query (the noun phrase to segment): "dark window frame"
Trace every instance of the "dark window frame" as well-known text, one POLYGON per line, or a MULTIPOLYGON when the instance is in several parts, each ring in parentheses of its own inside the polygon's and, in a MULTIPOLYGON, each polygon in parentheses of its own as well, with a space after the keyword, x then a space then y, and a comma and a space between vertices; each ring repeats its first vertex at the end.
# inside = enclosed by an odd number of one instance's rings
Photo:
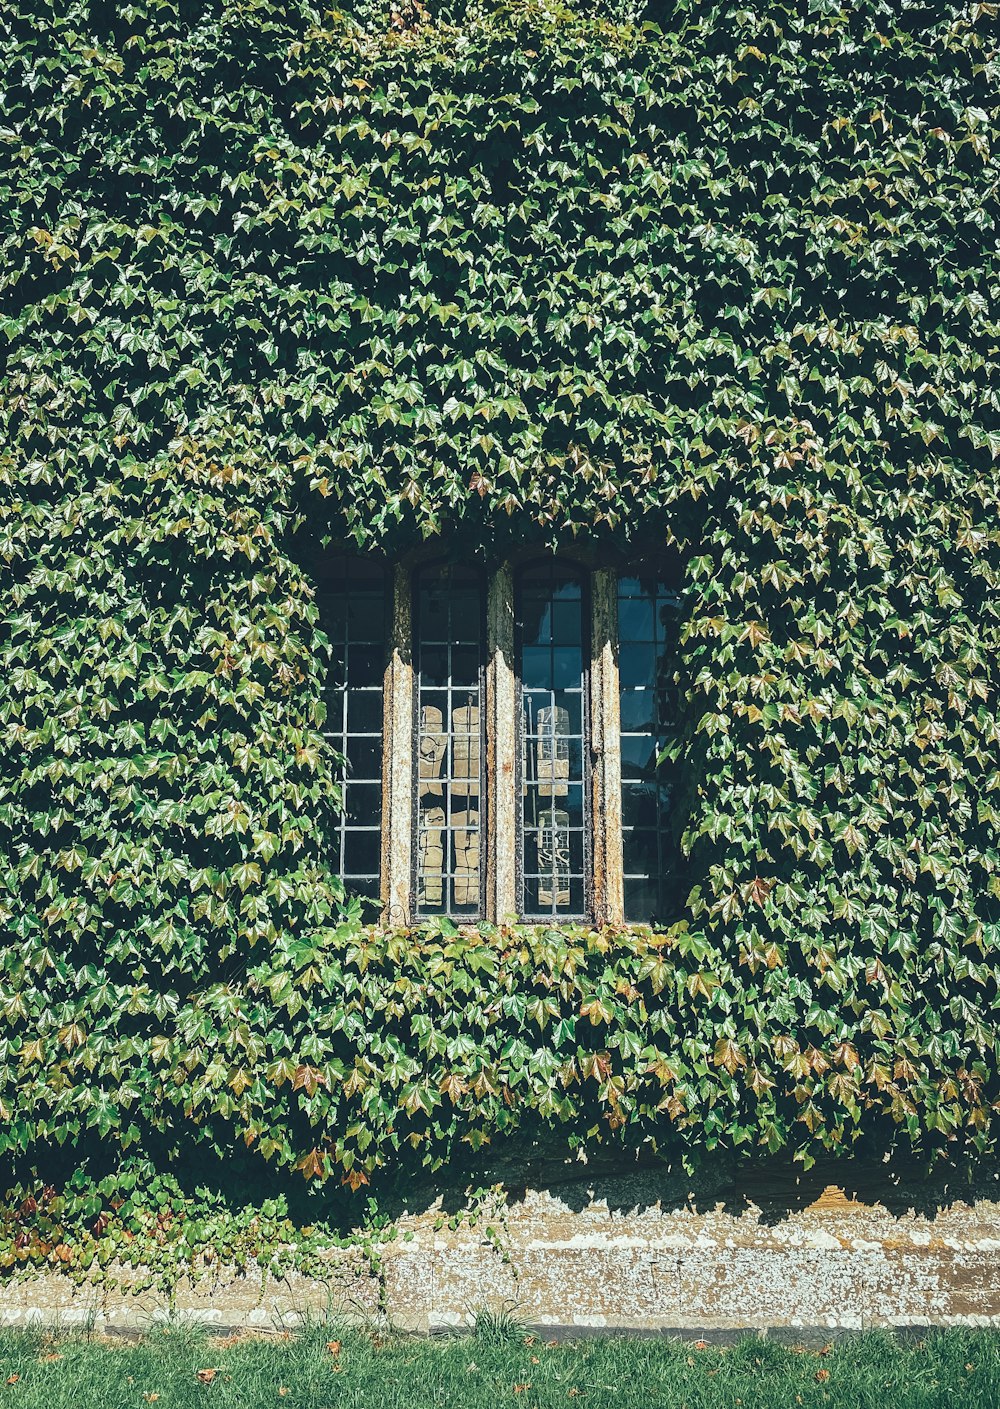
POLYGON ((358 897, 363 903, 380 905, 383 869, 382 844, 385 802, 385 775, 384 676, 391 654, 394 608, 391 567, 382 560, 365 565, 374 579, 376 568, 381 580, 382 624, 380 641, 369 643, 381 647, 377 681, 361 687, 350 680, 350 600, 354 576, 363 560, 338 555, 327 560, 317 585, 317 602, 320 612, 320 627, 328 637, 334 656, 339 648, 344 650, 342 680, 335 679, 332 664, 322 690, 328 713, 321 732, 344 761, 337 780, 342 790, 342 802, 336 813, 334 843, 336 854, 334 869, 344 886, 347 899, 358 897), (377 862, 373 873, 347 872, 345 866, 349 832, 371 834, 376 838, 377 862), (354 779, 350 773, 350 743, 353 737, 377 740, 377 776, 354 779), (350 790, 352 785, 378 788, 378 806, 373 822, 365 825, 352 824, 349 819, 350 790), (378 729, 365 730, 350 729, 351 692, 364 692, 378 698, 378 729), (334 639, 329 628, 333 597, 339 592, 344 599, 344 621, 340 639, 334 639), (330 716, 332 704, 340 705, 335 725, 330 716), (365 882, 366 889, 358 889, 357 882, 365 882))
POLYGON ((637 785, 626 772, 625 750, 629 740, 648 740, 657 760, 678 726, 675 687, 664 687, 655 677, 655 671, 661 659, 668 659, 677 646, 673 631, 665 630, 658 613, 661 604, 674 597, 676 613, 675 625, 680 626, 681 585, 670 565, 639 557, 616 569, 616 629, 620 673, 618 694, 619 736, 622 755, 621 774, 621 817, 623 918, 626 925, 655 924, 665 919, 672 893, 679 889, 680 855, 670 817, 672 809, 663 802, 664 793, 676 807, 677 780, 667 765, 654 760, 651 781, 655 817, 651 823, 638 826, 627 821, 627 787, 637 785), (624 683, 621 678, 622 653, 630 646, 652 646, 654 665, 654 678, 650 686, 651 728, 628 727, 626 721, 625 697, 630 692, 637 693, 642 687, 624 683), (622 630, 622 602, 651 601, 651 637, 627 636, 622 630), (655 875, 630 868, 629 838, 636 832, 648 832, 656 838, 655 875), (629 882, 645 881, 656 886, 657 894, 653 914, 641 916, 629 912, 629 882), (629 580, 652 587, 638 596, 623 590, 629 580), (671 697, 674 708, 668 712, 661 710, 661 698, 671 697))

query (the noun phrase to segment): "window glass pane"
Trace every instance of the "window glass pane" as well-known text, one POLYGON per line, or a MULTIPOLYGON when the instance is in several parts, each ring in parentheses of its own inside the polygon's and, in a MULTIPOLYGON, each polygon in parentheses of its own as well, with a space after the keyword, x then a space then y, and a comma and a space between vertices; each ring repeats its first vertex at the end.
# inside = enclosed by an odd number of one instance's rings
POLYGON ((379 818, 381 806, 381 782, 373 783, 352 782, 346 784, 344 790, 344 802, 347 823, 359 826, 371 826, 373 818, 379 818))
POLYGON ((349 735, 347 741, 348 779, 362 781, 375 781, 381 779, 381 756, 382 752, 381 739, 376 737, 358 736, 349 735))
POLYGON ((657 656, 655 643, 637 643, 620 634, 619 661, 619 673, 621 686, 628 689, 640 688, 650 690, 655 686, 657 674, 657 656))
POLYGON ((414 584, 416 755, 415 913, 419 918, 440 915, 469 919, 481 916, 483 887, 481 790, 483 777, 482 680, 484 660, 484 597, 479 574, 453 565, 419 571, 414 584))
POLYGON ((522 915, 531 919, 585 917, 588 840, 584 790, 586 657, 586 627, 583 577, 577 570, 552 562, 529 567, 519 575, 515 599, 518 646, 517 668, 521 684, 520 732, 521 744, 521 804, 520 871, 522 879, 522 915))
POLYGON ((633 642, 654 641, 654 603, 644 596, 630 597, 619 597, 619 631, 621 639, 633 642))
POLYGON ((636 922, 642 922, 643 918, 655 915, 660 904, 658 882, 654 879, 626 875, 624 882, 624 900, 626 916, 636 922))
MULTIPOLYGON (((371 735, 380 740, 383 726, 383 707, 382 690, 369 688, 367 689, 348 690, 346 702, 347 710, 347 728, 353 734, 362 734, 371 735)), ((379 751, 379 772, 381 768, 381 757, 379 751)))
POLYGON ((338 559, 328 562, 322 569, 318 597, 322 628, 331 640, 331 669, 324 695, 327 706, 326 737, 347 763, 339 778, 343 786, 343 810, 336 825, 334 865, 349 895, 359 895, 378 901, 380 888, 381 817, 383 742, 383 688, 386 651, 386 575, 381 565, 367 560, 338 559))
POLYGON ((365 830, 355 827, 346 828, 344 855, 345 877, 352 876, 370 878, 378 873, 381 838, 380 830, 365 830))
POLYGON ((633 923, 667 919, 676 872, 671 810, 672 781, 669 764, 660 764, 657 760, 671 737, 676 718, 672 680, 679 623, 679 598, 667 582, 654 576, 620 577, 618 588, 618 615, 622 772, 622 805, 625 918, 633 923))
POLYGON ((635 689, 621 691, 621 705, 620 726, 623 732, 638 732, 645 733, 654 731, 657 705, 653 692, 635 689))
POLYGON ((347 648, 346 673, 347 679, 352 688, 369 688, 382 689, 385 664, 384 645, 365 642, 356 645, 349 636, 347 648))

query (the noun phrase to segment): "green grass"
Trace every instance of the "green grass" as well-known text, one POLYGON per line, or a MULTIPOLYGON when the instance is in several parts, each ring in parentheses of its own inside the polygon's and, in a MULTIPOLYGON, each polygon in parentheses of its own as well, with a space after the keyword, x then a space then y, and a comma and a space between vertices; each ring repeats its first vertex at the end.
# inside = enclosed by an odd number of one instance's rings
POLYGON ((321 1328, 288 1338, 214 1340, 186 1329, 152 1333, 138 1343, 0 1332, 0 1409, 186 1409, 278 1409, 451 1409, 550 1409, 611 1409, 820 1409, 895 1409, 899 1406, 959 1406, 963 1409, 993 1409, 1000 1404, 1000 1334, 950 1331, 910 1345, 876 1333, 839 1343, 823 1354, 749 1339, 729 1349, 698 1348, 675 1340, 596 1338, 554 1345, 504 1323, 490 1322, 472 1336, 430 1340, 395 1336, 379 1338, 321 1328))

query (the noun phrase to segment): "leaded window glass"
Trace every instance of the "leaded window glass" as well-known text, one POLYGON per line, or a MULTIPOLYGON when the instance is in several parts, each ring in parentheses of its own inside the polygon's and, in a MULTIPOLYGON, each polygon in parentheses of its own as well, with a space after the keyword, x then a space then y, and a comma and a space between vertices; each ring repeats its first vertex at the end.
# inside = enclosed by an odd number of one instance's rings
POLYGON ((665 572, 636 566, 618 574, 547 556, 512 572, 505 565, 488 574, 461 564, 387 568, 374 558, 331 559, 319 565, 321 621, 332 643, 333 665, 326 688, 327 738, 346 762, 342 773, 343 807, 331 839, 331 858, 350 895, 380 901, 384 923, 405 925, 439 916, 501 923, 512 916, 541 925, 575 920, 612 924, 668 921, 675 914, 680 881, 676 766, 658 761, 676 734, 679 600, 665 572), (621 813, 613 804, 621 787, 621 813), (596 734, 591 751, 591 710, 596 734))
POLYGON ((328 563, 320 593, 321 620, 332 647, 331 670, 325 694, 327 709, 325 736, 346 762, 339 778, 343 791, 343 804, 334 835, 334 863, 348 893, 378 900, 380 892, 383 738, 383 689, 386 660, 386 574, 380 563, 364 560, 335 560, 328 563))
POLYGON ((414 749, 416 808, 414 911, 419 918, 441 915, 471 919, 482 915, 484 886, 483 732, 484 596, 481 578, 476 572, 456 565, 424 569, 416 574, 414 586, 416 745, 414 749))
POLYGON ((585 772, 587 721, 586 700, 588 637, 585 625, 585 595, 583 574, 567 565, 550 561, 525 568, 518 576, 515 593, 516 654, 520 689, 520 785, 521 797, 519 851, 522 917, 529 919, 585 917, 587 909, 588 828, 585 772))
POLYGON ((675 784, 669 764, 658 762, 677 717, 673 680, 678 626, 678 596, 668 583, 657 576, 621 576, 618 585, 618 614, 625 919, 631 922, 647 922, 667 916, 671 885, 676 881, 676 847, 671 820, 675 784))

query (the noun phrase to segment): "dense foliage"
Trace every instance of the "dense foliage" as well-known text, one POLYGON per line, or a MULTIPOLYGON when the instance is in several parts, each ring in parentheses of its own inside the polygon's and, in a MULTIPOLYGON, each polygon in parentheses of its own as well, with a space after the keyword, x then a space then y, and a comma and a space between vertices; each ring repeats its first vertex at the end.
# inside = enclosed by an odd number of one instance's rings
POLYGON ((154 1131, 224 1153, 243 1141, 281 1165, 359 1185, 405 1157, 438 1164, 464 1142, 555 1126, 577 1143, 788 1148, 801 1158, 895 1129, 926 1150, 994 1142, 997 1072, 1000 493, 997 6, 893 0, 683 1, 610 17, 528 4, 458 15, 412 3, 359 21, 296 4, 10 0, 0 15, 0 331, 5 349, 0 460, 0 1152, 27 1157, 54 1142, 135 1148, 154 1131), (318 544, 339 539, 396 553, 425 537, 471 548, 578 538, 671 544, 687 565, 678 754, 689 893, 663 936, 501 931, 380 935, 364 930, 325 862, 336 766, 319 733, 325 656, 309 569, 318 544))

